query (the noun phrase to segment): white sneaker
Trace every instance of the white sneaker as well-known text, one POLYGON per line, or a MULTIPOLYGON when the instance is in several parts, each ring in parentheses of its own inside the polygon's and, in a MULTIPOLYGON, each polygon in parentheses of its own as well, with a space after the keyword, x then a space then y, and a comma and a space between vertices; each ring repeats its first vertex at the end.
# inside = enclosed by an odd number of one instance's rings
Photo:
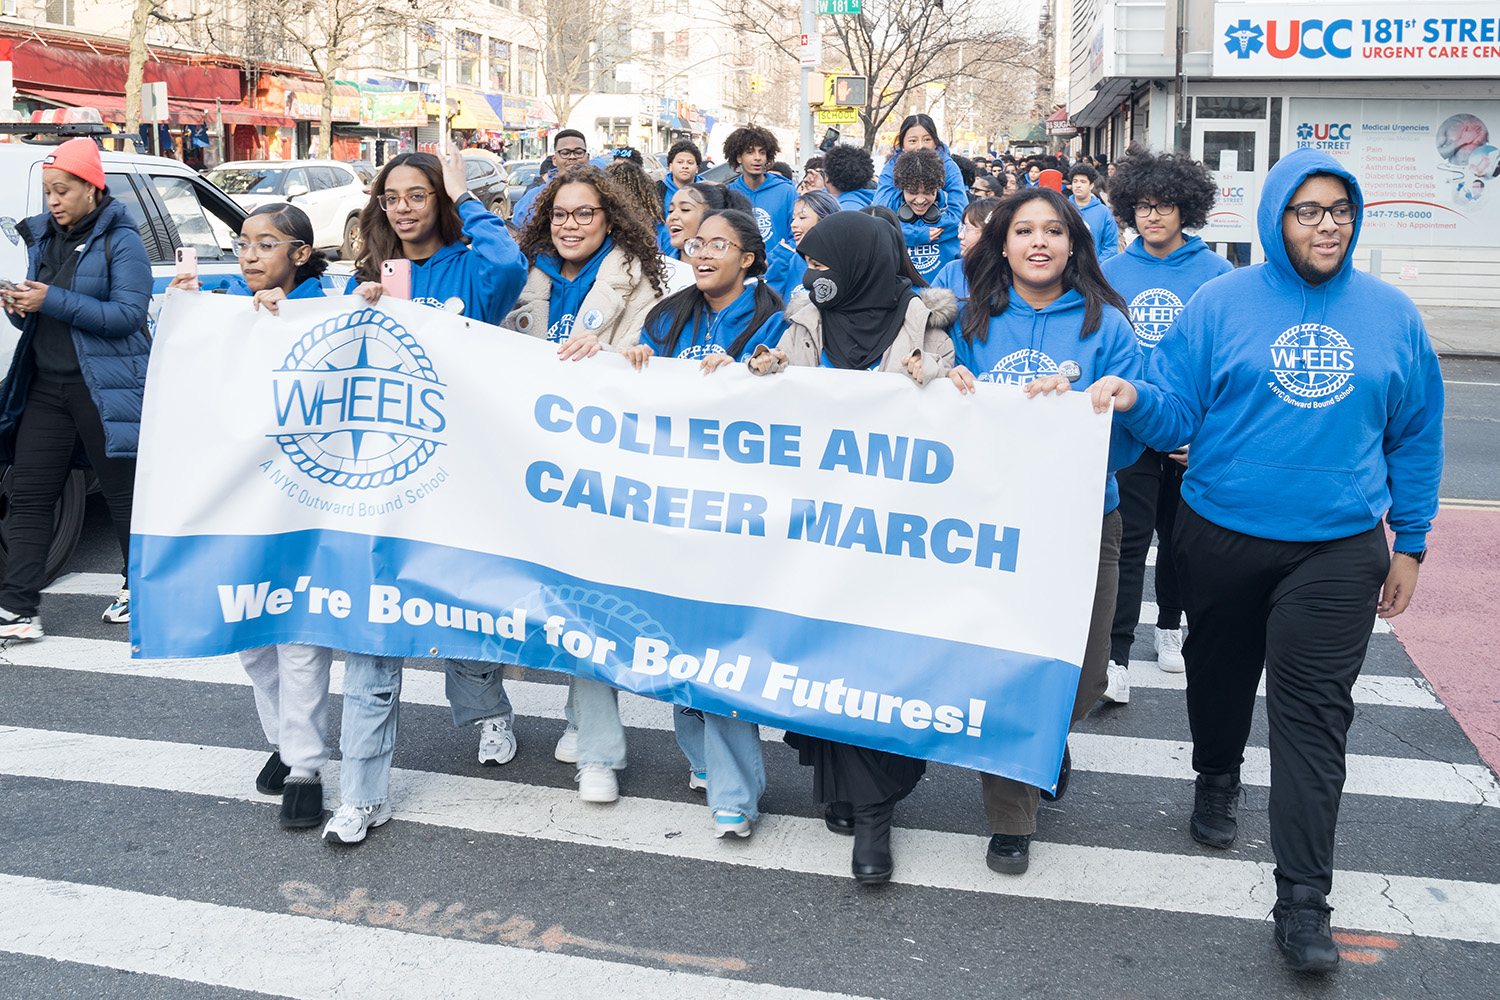
POLYGON ((574 778, 578 782, 580 799, 585 802, 598 803, 613 803, 619 798, 618 784, 614 768, 592 765, 581 768, 574 778))
POLYGON ((555 747, 554 756, 556 760, 566 763, 578 763, 578 730, 569 726, 559 739, 555 747))
POLYGON ((128 588, 120 588, 115 601, 102 613, 101 620, 107 623, 130 623, 130 593, 128 588))
POLYGON ((713 815, 713 826, 715 838, 722 838, 729 835, 733 835, 742 838, 749 838, 753 832, 752 822, 742 813, 733 811, 716 810, 713 815))
POLYGON ((478 763, 488 766, 503 765, 515 757, 517 750, 517 741, 508 719, 503 716, 482 720, 478 724, 480 728, 478 755, 478 763))
POLYGON ((1102 696, 1102 700, 1113 703, 1122 704, 1128 703, 1130 699, 1129 677, 1127 668, 1111 660, 1108 665, 1107 672, 1107 686, 1102 696))
POLYGON ((0 608, 0 639, 9 639, 22 641, 39 640, 45 636, 38 616, 20 616, 0 608))
POLYGON ((707 791, 707 778, 706 771, 702 771, 690 770, 688 785, 689 789, 695 791, 707 791))
POLYGON ((1182 653, 1183 637, 1180 629, 1167 629, 1155 628, 1155 647, 1157 655, 1157 664, 1162 671, 1175 674, 1185 672, 1185 661, 1182 653))
POLYGON ((387 803, 382 802, 375 806, 363 807, 342 804, 326 824, 322 834, 323 839, 345 844, 359 843, 365 839, 368 831, 384 824, 392 818, 392 813, 387 803))

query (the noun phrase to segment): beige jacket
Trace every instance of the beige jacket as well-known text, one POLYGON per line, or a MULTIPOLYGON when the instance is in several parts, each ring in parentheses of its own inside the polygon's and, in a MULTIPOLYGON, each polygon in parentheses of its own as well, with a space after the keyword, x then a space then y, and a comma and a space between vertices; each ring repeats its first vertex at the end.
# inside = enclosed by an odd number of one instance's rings
MULTIPOLYGON (((953 292, 947 289, 925 288, 909 304, 901 330, 883 356, 878 371, 907 374, 906 360, 919 352, 922 357, 922 384, 928 384, 947 375, 953 366, 954 348, 948 330, 957 315, 957 303, 953 292)), ((787 355, 787 362, 774 362, 770 372, 781 371, 789 365, 820 366, 823 351, 820 313, 804 290, 794 295, 785 312, 789 325, 776 346, 787 355)), ((764 344, 755 351, 756 356, 769 350, 764 344)))
MULTIPOLYGON (((643 278, 637 262, 626 263, 624 251, 616 246, 602 261, 595 281, 579 308, 571 334, 595 333, 604 347, 616 350, 635 345, 639 338, 645 315, 660 297, 649 281, 643 278)), ((536 267, 532 267, 516 304, 501 323, 503 328, 546 339, 552 284, 550 277, 536 267)))

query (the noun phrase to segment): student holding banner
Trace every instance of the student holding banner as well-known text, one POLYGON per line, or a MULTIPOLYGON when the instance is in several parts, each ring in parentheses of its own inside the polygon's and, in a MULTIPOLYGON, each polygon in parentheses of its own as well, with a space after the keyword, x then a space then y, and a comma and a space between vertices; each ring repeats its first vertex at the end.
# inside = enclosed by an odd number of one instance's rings
MULTIPOLYGON (((964 262, 970 293, 955 332, 955 365, 949 377, 964 394, 975 392, 979 381, 1025 387, 1029 395, 1066 391, 1075 379, 1090 383, 1105 374, 1138 379, 1144 365, 1123 298, 1103 279, 1088 226, 1066 199, 1048 187, 1036 186, 1001 202, 964 262)), ((1106 687, 1110 629, 1114 616, 1121 528, 1115 472, 1137 459, 1141 445, 1117 424, 1111 434, 1096 588, 1072 722, 1084 718, 1106 687)), ((992 870, 1010 875, 1026 872, 1040 795, 1037 787, 997 775, 981 774, 984 805, 993 832, 985 860, 992 870)), ((1065 755, 1055 794, 1065 790, 1070 762, 1065 755)))
POLYGON ((466 316, 497 325, 517 296, 525 277, 525 262, 502 220, 491 212, 468 190, 463 159, 455 144, 443 160, 430 153, 404 153, 390 160, 371 183, 371 198, 360 217, 361 251, 355 262, 355 271, 346 289, 374 304, 382 294, 381 265, 388 258, 409 261, 411 301, 451 311, 461 306, 466 316))
MULTIPOLYGON (((652 226, 603 171, 588 164, 563 171, 536 197, 536 212, 520 236, 520 246, 533 265, 518 303, 502 324, 508 329, 558 343, 560 359, 582 360, 603 349, 620 350, 636 345, 644 316, 664 294, 666 284, 652 226)), ((610 803, 619 799, 617 771, 626 765, 626 740, 618 709, 618 690, 594 680, 575 676, 569 678, 568 727, 553 754, 560 761, 576 763, 580 797, 585 802, 610 803)))
MULTIPOLYGON (((775 348, 757 346, 748 367, 762 376, 795 365, 900 374, 922 385, 943 377, 951 367, 953 346, 946 330, 957 314, 951 291, 928 289, 918 295, 901 273, 901 238, 885 222, 858 212, 838 212, 806 234, 798 249, 807 262, 804 287, 787 309, 788 328, 775 348)), ((799 751, 800 762, 813 768, 814 796, 825 805, 825 825, 836 834, 853 835, 852 873, 858 883, 886 883, 894 872, 889 836, 895 805, 915 788, 925 771, 926 761, 789 732, 785 740, 799 751)))
MULTIPOLYGON (((331 755, 326 742, 331 649, 290 643, 241 651, 239 658, 252 684, 260 724, 273 751, 255 780, 260 793, 282 796, 279 822, 283 828, 308 828, 322 823, 323 791, 320 771, 331 755)), ((313 251, 314 229, 305 212, 287 202, 261 206, 249 214, 234 245, 243 275, 229 284, 228 295, 253 296, 255 308, 278 316, 280 301, 322 297, 321 277, 327 266, 326 259, 313 251)), ((196 276, 179 274, 168 287, 197 291, 201 285, 196 276)))
POLYGON ((1271 767, 1269 822, 1275 872, 1274 938, 1292 970, 1328 972, 1341 960, 1330 926, 1336 827, 1346 772, 1347 735, 1355 713, 1352 691, 1366 657, 1375 617, 1389 619, 1405 611, 1417 585, 1443 469, 1444 379, 1421 316, 1406 294, 1353 266, 1365 203, 1356 177, 1327 152, 1301 148, 1283 156, 1267 175, 1256 219, 1267 262, 1215 277, 1194 296, 1153 354, 1147 379, 1104 378, 1090 388, 1096 411, 1109 408, 1151 447, 1165 452, 1192 441, 1174 539, 1190 628, 1184 648, 1196 794, 1187 829, 1199 844, 1225 850, 1236 841, 1243 758, 1264 677, 1271 767))

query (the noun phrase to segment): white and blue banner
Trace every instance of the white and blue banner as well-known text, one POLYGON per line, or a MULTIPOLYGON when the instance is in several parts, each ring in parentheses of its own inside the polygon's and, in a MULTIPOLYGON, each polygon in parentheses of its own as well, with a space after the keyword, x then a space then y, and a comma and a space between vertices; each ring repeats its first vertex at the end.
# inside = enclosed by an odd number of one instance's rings
POLYGON ((211 656, 286 641, 385 655, 479 659, 575 673, 650 697, 822 737, 985 770, 1049 788, 1059 769, 1095 587, 1109 424, 1080 393, 1029 400, 1015 387, 985 385, 964 398, 947 382, 920 388, 904 377, 808 368, 757 378, 740 364, 703 376, 697 364, 657 358, 641 373, 613 354, 563 363, 550 343, 398 300, 370 308, 357 298, 285 301, 274 318, 242 298, 173 291, 160 316, 148 379, 136 489, 131 560, 133 653, 144 658, 211 656))

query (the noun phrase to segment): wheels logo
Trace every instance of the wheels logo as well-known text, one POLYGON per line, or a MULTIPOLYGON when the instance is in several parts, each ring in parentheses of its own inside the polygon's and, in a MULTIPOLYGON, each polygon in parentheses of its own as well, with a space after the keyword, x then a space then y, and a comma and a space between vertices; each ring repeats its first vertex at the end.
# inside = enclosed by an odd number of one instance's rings
POLYGON ((1011 385, 1023 385, 1042 375, 1059 373, 1059 368, 1055 361, 1040 351, 1026 349, 1014 352, 1001 359, 991 370, 977 375, 976 380, 1011 385))
POLYGON ((680 351, 675 357, 682 360, 699 360, 715 354, 727 354, 726 350, 718 344, 695 344, 680 351))
POLYGON ((1129 304, 1129 313, 1139 341, 1148 348, 1156 346, 1177 318, 1184 307, 1180 299, 1171 291, 1161 288, 1153 288, 1140 292, 1129 304))
POLYGON ((939 245, 935 243, 930 243, 908 247, 908 252, 914 267, 921 273, 925 274, 939 263, 939 245))
POLYGON ((1289 329, 1277 338, 1271 346, 1273 382, 1269 384, 1280 398, 1295 405, 1318 407, 1326 406, 1345 398, 1353 387, 1349 385, 1354 369, 1354 349, 1343 335, 1327 326, 1308 323, 1289 329))
POLYGON ((758 207, 754 207, 754 216, 763 241, 769 243, 773 232, 773 225, 771 216, 765 209, 758 207))
POLYGON ((413 474, 435 455, 446 426, 443 387, 418 341, 392 318, 371 308, 326 320, 306 333, 293 348, 281 368, 271 374, 278 433, 272 436, 300 471, 323 483, 358 491, 394 484, 413 474))
POLYGON ((1260 52, 1264 45, 1263 38, 1264 32, 1262 28, 1247 19, 1242 19, 1235 24, 1228 27, 1225 33, 1225 48, 1241 59, 1248 59, 1252 54, 1260 52))

